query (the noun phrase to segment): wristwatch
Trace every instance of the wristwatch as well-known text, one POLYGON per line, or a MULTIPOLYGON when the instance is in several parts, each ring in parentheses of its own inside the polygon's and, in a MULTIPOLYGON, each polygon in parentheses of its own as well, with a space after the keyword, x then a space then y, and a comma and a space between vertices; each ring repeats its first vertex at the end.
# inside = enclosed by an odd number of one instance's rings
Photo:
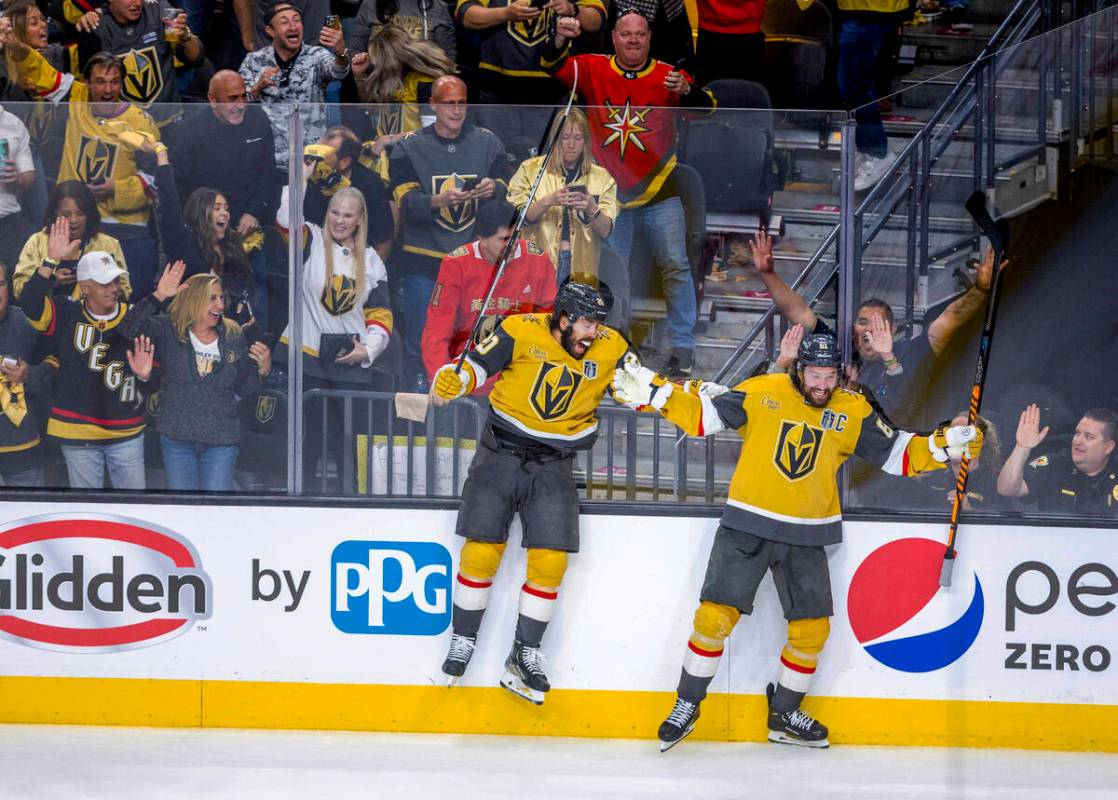
POLYGON ((335 60, 341 63, 348 62, 350 59, 350 53, 348 47, 346 47, 341 54, 335 54, 335 60))

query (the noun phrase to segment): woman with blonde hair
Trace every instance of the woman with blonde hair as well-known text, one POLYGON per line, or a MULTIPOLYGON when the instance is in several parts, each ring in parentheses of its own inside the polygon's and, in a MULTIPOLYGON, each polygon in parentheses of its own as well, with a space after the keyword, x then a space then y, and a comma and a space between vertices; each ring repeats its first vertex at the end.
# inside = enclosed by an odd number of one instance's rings
MULTIPOLYGON (((610 173, 594 161, 591 150, 591 140, 587 118, 582 110, 573 107, 564 123, 561 117, 553 123, 548 142, 562 124, 562 129, 532 204, 526 214, 525 237, 544 248, 557 268, 557 284, 569 277, 576 282, 597 286, 599 282, 599 265, 602 244, 609 235, 619 210, 616 183, 610 173)), ((520 209, 526 201, 545 156, 525 160, 510 181, 508 199, 520 209)))
MULTIPOLYGON (((368 224, 366 204, 361 191, 345 186, 332 195, 322 224, 305 221, 303 228, 302 298, 302 364, 304 389, 368 390, 374 388, 372 367, 389 345, 393 321, 388 294, 386 268, 373 247, 367 241, 368 224)), ((342 413, 334 413, 340 401, 329 400, 308 408, 308 419, 328 405, 332 426, 327 432, 327 442, 307 442, 304 469, 312 469, 319 453, 339 452, 342 413)), ((286 238, 287 234, 289 190, 284 185, 275 221, 286 238)), ((276 355, 292 366, 288 348, 291 333, 290 323, 281 336, 276 355)), ((304 181, 316 167, 313 159, 305 159, 304 181)), ((319 435, 322 426, 310 423, 307 429, 309 435, 319 435)))
POLYGON ((432 83, 441 76, 456 74, 456 66, 443 49, 432 42, 415 38, 398 24, 390 23, 379 28, 370 39, 367 53, 354 55, 352 66, 359 102, 381 105, 376 111, 375 139, 366 145, 366 154, 375 159, 380 159, 386 147, 396 142, 404 135, 422 126, 421 111, 430 101, 432 83))
POLYGON ((163 370, 158 423, 167 489, 182 491, 232 491, 240 434, 236 398, 254 395, 271 367, 271 352, 261 341, 249 344, 239 324, 224 316, 225 302, 221 279, 213 274, 196 274, 182 281, 187 267, 181 260, 165 268, 154 293, 130 308, 121 324, 127 336, 143 336, 154 343, 163 370))

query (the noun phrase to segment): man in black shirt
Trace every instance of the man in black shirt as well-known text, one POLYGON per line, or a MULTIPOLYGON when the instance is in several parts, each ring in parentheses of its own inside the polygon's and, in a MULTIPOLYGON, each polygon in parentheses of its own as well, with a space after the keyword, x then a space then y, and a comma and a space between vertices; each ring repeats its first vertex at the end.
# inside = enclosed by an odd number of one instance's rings
POLYGON ((1118 459, 1114 455, 1118 415, 1109 409, 1097 408, 1087 411, 1076 426, 1069 455, 1059 454, 1045 455, 1029 461, 1030 454, 1047 436, 1049 427, 1040 428, 1040 413, 1037 405, 1032 404, 1022 412, 1016 436, 1016 445, 999 474, 997 489, 1002 496, 1034 499, 1038 509, 1079 515, 1113 517, 1118 516, 1118 459))

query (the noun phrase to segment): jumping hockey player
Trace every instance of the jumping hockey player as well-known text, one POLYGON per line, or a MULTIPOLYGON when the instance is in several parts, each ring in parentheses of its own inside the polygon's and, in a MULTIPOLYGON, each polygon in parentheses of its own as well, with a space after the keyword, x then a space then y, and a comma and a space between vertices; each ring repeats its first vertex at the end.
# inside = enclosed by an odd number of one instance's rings
POLYGON ((567 283, 558 290, 552 314, 511 314, 466 357, 459 372, 456 363, 444 364, 433 376, 435 403, 461 397, 484 384, 488 376, 501 372, 490 396, 490 413, 464 487, 456 532, 465 538, 454 595, 451 642, 443 670, 452 686, 464 673, 472 655, 494 577, 505 549, 512 516, 519 511, 523 527, 523 545, 527 550, 527 578, 521 590, 515 639, 500 685, 539 705, 551 687, 542 668, 541 641, 553 611, 569 554, 579 550, 578 499, 572 473, 574 451, 591 447, 598 431, 597 408, 623 358, 636 359, 622 335, 603 324, 610 306, 599 290, 584 284, 567 283))
POLYGON ((638 364, 625 364, 615 373, 615 399, 637 408, 651 407, 692 436, 706 436, 726 428, 737 430, 743 442, 721 523, 716 533, 678 687, 676 705, 658 731, 663 752, 691 733, 723 651, 723 645, 742 613, 749 614, 765 569, 771 570, 788 626, 788 640, 782 651, 777 683, 768 685, 770 741, 821 748, 829 746, 827 728, 800 709, 829 632, 829 617, 833 614, 828 565, 824 546, 841 542, 841 512, 835 475, 845 459, 856 454, 891 474, 910 476, 945 467, 949 458, 967 451, 972 459, 981 451, 982 432, 969 426, 942 427, 927 436, 892 429, 860 394, 839 387, 841 360, 834 337, 820 333, 803 339, 794 372, 756 376, 730 389, 713 384, 701 384, 695 392, 682 389, 638 364))

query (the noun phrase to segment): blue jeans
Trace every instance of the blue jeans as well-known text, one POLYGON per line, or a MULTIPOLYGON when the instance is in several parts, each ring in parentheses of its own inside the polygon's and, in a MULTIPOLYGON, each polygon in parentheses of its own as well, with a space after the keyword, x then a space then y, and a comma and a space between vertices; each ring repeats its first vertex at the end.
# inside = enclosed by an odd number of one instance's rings
POLYGON ((99 445, 62 445, 61 449, 67 468, 71 488, 104 489, 104 470, 108 470, 111 486, 116 489, 145 490, 144 439, 141 435, 125 441, 99 445))
POLYGON ((43 466, 37 466, 24 471, 5 474, 0 474, 0 486, 7 487, 40 488, 45 486, 44 471, 43 466))
POLYGON ((417 373, 423 370, 421 347, 423 331, 425 326, 427 309, 435 283, 434 278, 417 273, 407 272, 400 276, 397 292, 396 312, 402 328, 401 335, 404 354, 402 370, 405 381, 409 380, 417 373))
POLYGON ((667 305, 668 324, 672 331, 672 349, 693 350, 695 345, 694 331, 697 317, 697 306, 693 279, 686 249, 686 225, 683 207, 679 197, 671 197, 665 200, 636 208, 621 210, 607 243, 631 269, 630 261, 634 231, 640 229, 658 268, 667 305))
POLYGON ((173 439, 164 435, 159 435, 165 472, 166 488, 176 491, 228 492, 234 490, 234 473, 239 447, 235 445, 210 445, 173 439))
POLYGON ((845 107, 854 110, 856 123, 855 143, 858 151, 877 158, 885 156, 888 151, 887 138, 876 101, 878 94, 875 81, 874 68, 880 49, 887 38, 896 28, 896 23, 876 23, 848 19, 841 22, 837 78, 840 96, 845 107))

